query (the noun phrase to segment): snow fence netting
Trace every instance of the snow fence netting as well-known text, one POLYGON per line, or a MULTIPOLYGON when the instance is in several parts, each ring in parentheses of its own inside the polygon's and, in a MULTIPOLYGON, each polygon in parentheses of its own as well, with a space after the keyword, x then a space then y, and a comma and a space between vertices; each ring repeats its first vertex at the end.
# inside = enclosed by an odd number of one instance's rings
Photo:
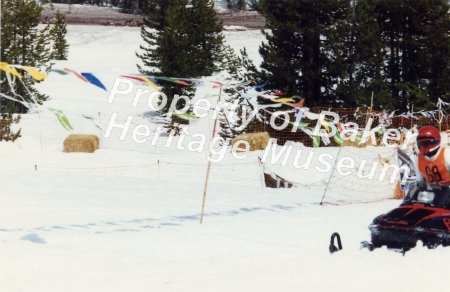
POLYGON ((271 172, 294 184, 298 189, 313 189, 315 196, 308 200, 315 203, 342 204, 371 202, 394 198, 395 189, 400 176, 396 149, 388 147, 376 147, 370 146, 362 148, 356 147, 331 147, 315 148, 305 147, 297 142, 283 147, 279 146, 265 151, 262 158, 266 172, 271 172))

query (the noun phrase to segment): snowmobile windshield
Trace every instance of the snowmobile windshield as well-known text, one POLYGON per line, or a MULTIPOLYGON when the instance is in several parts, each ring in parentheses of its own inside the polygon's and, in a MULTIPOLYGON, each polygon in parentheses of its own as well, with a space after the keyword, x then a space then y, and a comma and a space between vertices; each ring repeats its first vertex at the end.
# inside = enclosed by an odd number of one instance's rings
POLYGON ((424 182, 412 183, 407 194, 402 204, 419 203, 429 205, 435 207, 450 209, 450 186, 441 185, 437 184, 428 184, 424 182))
POLYGON ((428 204, 432 203, 435 197, 435 193, 432 191, 419 191, 418 193, 417 200, 422 203, 428 204))

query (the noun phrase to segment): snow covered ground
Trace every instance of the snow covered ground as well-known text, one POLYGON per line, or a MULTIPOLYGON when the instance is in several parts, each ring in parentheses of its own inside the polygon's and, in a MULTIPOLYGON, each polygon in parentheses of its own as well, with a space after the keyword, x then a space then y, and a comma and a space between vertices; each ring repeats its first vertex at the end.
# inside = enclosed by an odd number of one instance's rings
MULTIPOLYGON (((446 290, 450 283, 446 270, 450 249, 440 247, 434 250, 418 247, 408 252, 406 256, 384 249, 371 252, 359 248, 360 241, 369 239, 368 225, 374 217, 398 205, 399 201, 391 200, 362 204, 318 205, 323 193, 323 178, 313 171, 297 171, 295 181, 304 182, 303 187, 275 190, 262 188, 256 152, 241 160, 234 159, 228 150, 222 162, 212 163, 206 199, 204 223, 199 222, 207 163, 207 150, 200 153, 165 146, 168 137, 161 137, 156 145, 135 143, 129 131, 124 141, 118 140, 122 130, 115 128, 107 139, 104 135, 113 113, 117 113, 117 122, 124 123, 129 116, 133 116, 132 128, 144 124, 154 130, 160 125, 147 119, 152 113, 144 99, 135 108, 131 105, 137 89, 147 88, 136 83, 135 91, 126 95, 117 95, 112 103, 107 102, 116 79, 119 75, 137 74, 135 53, 140 43, 139 28, 126 27, 76 26, 68 26, 70 47, 69 60, 58 62, 54 67, 94 73, 109 88, 107 92, 79 80, 75 76, 52 73, 38 87, 51 97, 38 112, 23 116, 20 125, 23 137, 15 143, 0 143, 0 291, 44 292, 71 291, 117 292, 122 291, 401 291, 446 290), (62 110, 74 128, 74 133, 89 133, 101 136, 101 149, 92 154, 70 154, 62 152, 63 140, 68 134, 48 108, 62 110), (342 235, 344 251, 329 255, 328 248, 330 235, 336 231, 342 235), (313 188, 307 181, 317 183, 313 188)), ((262 38, 259 31, 226 32, 227 41, 236 49, 246 46, 250 56, 260 63, 257 51, 262 38)), ((192 123, 189 131, 209 136, 213 126, 213 120, 207 117, 192 123)), ((216 101, 218 89, 207 82, 198 91, 198 95, 216 101)), ((354 181, 355 185, 370 185, 363 181, 354 181)))

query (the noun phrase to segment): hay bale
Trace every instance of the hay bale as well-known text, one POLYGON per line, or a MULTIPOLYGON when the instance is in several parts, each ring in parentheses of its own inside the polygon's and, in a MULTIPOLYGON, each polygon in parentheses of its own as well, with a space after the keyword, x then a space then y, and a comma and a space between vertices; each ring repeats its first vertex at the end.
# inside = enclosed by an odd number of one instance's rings
POLYGON ((379 145, 379 141, 375 141, 378 143, 375 145, 373 145, 372 141, 373 140, 369 138, 363 143, 362 143, 359 141, 345 140, 343 146, 348 146, 360 148, 364 148, 368 146, 375 146, 379 145))
POLYGON ((98 149, 99 149, 99 140, 98 136, 94 135, 71 134, 65 139, 63 144, 64 146, 64 152, 82 152, 91 153, 98 149))
MULTIPOLYGON (((249 151, 262 150, 264 150, 266 147, 270 138, 268 132, 258 132, 260 133, 256 133, 242 134, 237 136, 231 141, 231 145, 233 145, 233 146, 240 141, 245 141, 249 143, 250 147, 249 151)), ((245 144, 240 143, 238 146, 237 150, 245 151, 245 144)))

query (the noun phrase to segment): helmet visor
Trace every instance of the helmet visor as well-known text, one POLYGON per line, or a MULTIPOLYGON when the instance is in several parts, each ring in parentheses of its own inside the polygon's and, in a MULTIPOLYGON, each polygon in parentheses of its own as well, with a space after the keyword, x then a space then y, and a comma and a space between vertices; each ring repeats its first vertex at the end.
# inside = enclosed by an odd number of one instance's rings
POLYGON ((417 141, 417 146, 420 148, 424 147, 428 147, 436 145, 440 143, 440 141, 439 139, 425 138, 418 138, 417 141))

